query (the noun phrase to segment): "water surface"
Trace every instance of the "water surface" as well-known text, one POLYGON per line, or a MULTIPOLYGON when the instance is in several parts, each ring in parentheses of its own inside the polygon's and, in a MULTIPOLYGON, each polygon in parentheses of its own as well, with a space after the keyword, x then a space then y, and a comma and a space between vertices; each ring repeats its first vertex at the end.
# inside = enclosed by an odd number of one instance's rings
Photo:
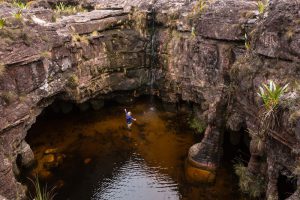
POLYGON ((159 103, 151 104, 144 100, 127 107, 138 121, 133 126, 131 131, 126 129, 125 121, 124 106, 116 105, 108 105, 100 111, 76 112, 66 115, 48 115, 39 118, 36 124, 31 128, 26 139, 31 146, 38 162, 36 167, 29 172, 29 176, 37 172, 41 180, 57 187, 57 200, 89 200, 110 200, 114 199, 131 200, 149 200, 180 199, 184 200, 241 199, 237 184, 237 178, 233 174, 230 166, 226 161, 218 172, 216 183, 212 185, 206 185, 194 186, 187 183, 184 177, 184 164, 189 147, 200 140, 199 136, 195 136, 187 126, 188 114, 178 114, 164 111, 159 103), (44 167, 45 160, 49 159, 49 154, 45 155, 45 150, 54 151, 55 159, 59 161, 55 167, 44 167))

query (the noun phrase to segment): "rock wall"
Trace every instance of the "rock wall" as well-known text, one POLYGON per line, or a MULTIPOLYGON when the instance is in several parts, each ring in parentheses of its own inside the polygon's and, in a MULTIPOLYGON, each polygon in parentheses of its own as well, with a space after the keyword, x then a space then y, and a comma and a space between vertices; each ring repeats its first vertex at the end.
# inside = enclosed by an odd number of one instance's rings
POLYGON ((44 107, 48 106, 55 99, 59 98, 73 101, 80 104, 92 98, 96 101, 113 92, 129 91, 133 94, 138 95, 140 90, 144 92, 149 82, 147 47, 147 38, 139 27, 144 26, 147 13, 136 13, 130 10, 117 9, 95 10, 61 18, 58 18, 56 22, 49 21, 54 15, 53 11, 39 8, 35 9, 25 10, 21 19, 16 19, 9 14, 16 8, 1 4, 0 16, 6 19, 7 24, 0 32, 1 36, 0 55, 1 66, 0 89, 1 93, 0 104, 0 126, 1 132, 0 136, 1 148, 0 155, 1 159, 0 168, 0 194, 9 199, 23 199, 25 193, 23 187, 15 178, 18 174, 20 167, 28 166, 32 160, 33 156, 31 149, 25 141, 26 132, 35 121, 36 117, 40 114, 44 107), (17 166, 17 157, 21 157, 21 166, 17 166), (137 23, 137 18, 141 19, 137 23))
MULTIPOLYGON (((268 184, 266 191, 268 199, 278 198, 276 185, 279 173, 284 169, 293 172, 299 159, 298 155, 300 127, 299 116, 299 65, 300 17, 298 1, 272 1, 264 13, 259 13, 256 1, 247 0, 239 1, 230 0, 196 1, 177 0, 167 1, 163 0, 149 1, 138 0, 130 1, 123 0, 113 1, 106 0, 64 1, 72 5, 79 5, 88 11, 68 16, 57 16, 52 9, 57 1, 53 0, 38 0, 30 3, 30 9, 23 10, 21 20, 11 14, 19 9, 6 3, 0 4, 0 18, 5 18, 7 26, 0 30, 0 159, 0 194, 8 199, 24 199, 24 188, 16 179, 21 167, 30 166, 33 159, 32 151, 24 139, 27 131, 44 108, 58 98, 73 101, 79 104, 89 101, 100 102, 104 98, 111 98, 115 95, 126 94, 132 97, 142 94, 155 94, 165 101, 174 103, 185 101, 192 103, 198 119, 208 124, 204 138, 201 143, 194 145, 189 152, 189 161, 194 164, 193 173, 199 169, 208 171, 208 178, 213 178, 222 150, 223 129, 238 131, 242 128, 259 129, 258 117, 261 104, 256 93, 259 85, 270 78, 281 84, 290 82, 290 89, 285 98, 291 100, 289 105, 283 110, 281 119, 276 129, 270 131, 265 142, 265 151, 258 153, 252 149, 252 155, 248 167, 253 174, 265 176, 268 184), (17 156, 21 161, 21 166, 16 165, 17 156)), ((289 198, 299 199, 299 190, 289 198)))

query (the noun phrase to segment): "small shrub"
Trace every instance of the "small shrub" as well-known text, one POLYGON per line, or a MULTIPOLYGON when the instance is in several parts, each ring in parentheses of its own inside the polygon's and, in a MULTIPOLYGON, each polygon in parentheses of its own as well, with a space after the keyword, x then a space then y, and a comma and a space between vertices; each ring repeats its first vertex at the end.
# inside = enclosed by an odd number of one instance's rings
POLYGON ((24 3, 20 1, 13 1, 13 6, 14 6, 22 10, 25 9, 29 8, 28 7, 27 4, 24 3))
POLYGON ((193 118, 189 121, 189 125, 192 129, 196 130, 197 134, 198 132, 199 134, 204 133, 205 130, 207 126, 206 123, 202 121, 195 118, 193 118))
POLYGON ((22 12, 23 11, 19 10, 17 12, 13 14, 14 18, 18 20, 22 20, 23 15, 22 17, 22 12))
POLYGON ((260 14, 264 13, 265 10, 267 6, 267 4, 265 4, 261 1, 258 1, 257 5, 258 9, 258 11, 260 14))
POLYGON ((203 12, 203 11, 207 6, 206 2, 203 0, 198 0, 194 8, 194 12, 195 14, 199 14, 203 12))
POLYGON ((75 75, 73 75, 69 77, 67 84, 67 86, 71 88, 72 89, 76 89, 76 88, 79 84, 79 80, 77 76, 75 75))
POLYGON ((0 18, 0 29, 3 29, 6 24, 6 20, 4 18, 0 18))
POLYGON ((270 80, 269 83, 269 85, 263 84, 259 88, 260 91, 256 94, 262 98, 264 105, 267 110, 273 110, 279 105, 280 101, 280 100, 283 95, 287 90, 288 86, 288 84, 287 84, 282 87, 278 85, 275 84, 274 81, 270 80))
POLYGON ((87 36, 84 35, 82 36, 78 34, 73 34, 72 37, 72 43, 75 44, 79 43, 83 43, 87 45, 89 44, 89 38, 88 40, 87 36))
POLYGON ((39 182, 39 180, 37 176, 36 175, 35 180, 29 179, 32 183, 34 187, 35 192, 34 196, 29 199, 34 200, 53 200, 56 195, 54 187, 49 189, 48 187, 47 189, 47 184, 43 189, 41 186, 39 182))
POLYGON ((254 198, 257 198, 261 196, 264 192, 266 187, 266 183, 263 177, 254 175, 250 173, 247 169, 248 168, 242 165, 244 164, 238 163, 234 165, 235 174, 236 173, 239 177, 239 186, 242 192, 243 192, 254 198))

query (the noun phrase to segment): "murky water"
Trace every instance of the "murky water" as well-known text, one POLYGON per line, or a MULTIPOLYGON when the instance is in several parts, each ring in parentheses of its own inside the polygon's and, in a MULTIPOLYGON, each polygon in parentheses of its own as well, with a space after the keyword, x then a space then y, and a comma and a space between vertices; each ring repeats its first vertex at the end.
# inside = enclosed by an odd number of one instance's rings
POLYGON ((28 175, 38 173, 41 180, 51 185, 56 185, 57 194, 56 199, 89 200, 110 200, 114 199, 131 200, 149 200, 180 199, 186 200, 235 199, 241 199, 237 186, 237 179, 233 174, 230 167, 226 164, 219 170, 216 183, 211 185, 192 186, 185 181, 184 174, 184 163, 189 147, 199 140, 186 125, 188 115, 165 112, 157 102, 156 106, 144 100, 127 107, 138 121, 133 126, 131 131, 127 130, 125 126, 124 106, 115 105, 107 106, 100 111, 77 112, 70 114, 41 117, 28 133, 27 140, 32 147, 38 162, 36 167, 28 175))

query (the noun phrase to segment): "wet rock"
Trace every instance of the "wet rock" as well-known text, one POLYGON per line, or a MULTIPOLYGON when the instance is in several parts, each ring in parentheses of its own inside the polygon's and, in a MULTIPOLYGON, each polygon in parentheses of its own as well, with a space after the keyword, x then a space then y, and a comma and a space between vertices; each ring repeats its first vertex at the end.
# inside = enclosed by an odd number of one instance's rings
POLYGON ((190 182, 197 183, 201 183, 205 182, 212 183, 215 179, 216 170, 218 166, 219 161, 221 152, 220 133, 216 128, 209 125, 206 129, 204 138, 201 142, 194 145, 190 148, 188 156, 187 161, 186 175, 190 182))
POLYGON ((31 149, 29 145, 24 141, 23 141, 21 146, 22 146, 19 154, 21 158, 21 166, 27 168, 31 167, 34 163, 35 160, 33 151, 31 149))
POLYGON ((86 164, 86 165, 90 163, 92 160, 91 158, 87 158, 84 160, 84 164, 86 164))
POLYGON ((52 148, 50 149, 46 149, 44 153, 45 154, 54 154, 58 153, 58 149, 56 148, 52 148))
POLYGON ((62 164, 65 157, 64 155, 60 154, 45 154, 47 155, 43 156, 42 161, 40 162, 42 162, 44 167, 46 168, 44 169, 50 170, 58 167, 62 164))

